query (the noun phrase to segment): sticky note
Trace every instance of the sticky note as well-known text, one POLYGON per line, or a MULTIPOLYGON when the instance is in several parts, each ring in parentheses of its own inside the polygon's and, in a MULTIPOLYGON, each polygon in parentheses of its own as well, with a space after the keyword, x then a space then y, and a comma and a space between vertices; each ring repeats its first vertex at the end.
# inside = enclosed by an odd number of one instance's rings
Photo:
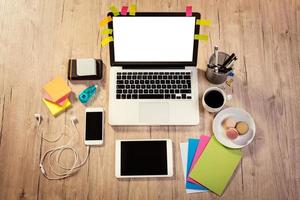
POLYGON ((110 42, 113 41, 113 37, 111 36, 107 37, 103 39, 102 38, 101 45, 101 46, 105 46, 106 45, 110 42))
MULTIPOLYGON (((199 139, 188 139, 188 150, 187 167, 187 173, 186 175, 187 177, 190 172, 190 171, 193 159, 195 155, 196 151, 199 141, 199 139)), ((192 183, 187 181, 186 184, 186 189, 191 189, 207 191, 207 189, 201 185, 197 183, 192 183)))
POLYGON ((129 15, 134 16, 136 12, 136 5, 134 4, 133 3, 130 7, 129 15))
POLYGON ((110 9, 112 12, 114 16, 118 16, 119 14, 119 12, 117 8, 113 5, 110 7, 110 9))
POLYGON ((189 177, 196 181, 215 193, 219 195, 223 194, 224 190, 242 157, 242 153, 240 149, 231 149, 226 147, 219 143, 215 137, 213 136, 210 140, 203 152, 201 156, 190 173, 189 177))
POLYGON ((58 76, 46 84, 43 88, 44 90, 51 99, 52 102, 57 102, 64 98, 65 96, 70 94, 71 93, 71 89, 64 80, 61 76, 58 76))
POLYGON ((208 35, 202 34, 195 34, 194 39, 196 40, 200 40, 207 41, 208 39, 208 35))
POLYGON ((230 80, 226 80, 226 84, 230 87, 232 86, 233 80, 234 79, 228 79, 230 80))
POLYGON ((59 105, 46 100, 46 99, 43 98, 42 100, 48 108, 52 115, 56 117, 58 115, 71 106, 71 103, 69 99, 67 99, 67 101, 61 106, 59 105))
MULTIPOLYGON (((67 94, 66 96, 59 100, 60 101, 54 102, 52 103, 55 103, 61 106, 64 105, 64 104, 67 100, 69 96, 67 94)), ((50 98, 49 96, 46 92, 43 96, 43 98, 47 100, 52 102, 51 96, 50 98)))
POLYGON ((192 16, 192 6, 186 6, 186 16, 192 16))
POLYGON ((101 31, 101 35, 112 34, 113 30, 111 29, 104 29, 101 31))
POLYGON ((112 21, 112 20, 111 16, 108 16, 102 20, 99 24, 100 27, 102 27, 106 25, 107 24, 112 21))
MULTIPOLYGON (((180 147, 182 163, 183 172, 185 184, 186 184, 187 172, 187 157, 188 147, 188 143, 180 143, 180 147)), ((193 193, 206 192, 201 190, 188 189, 186 187, 186 193, 193 193)))
POLYGON ((212 20, 198 19, 197 18, 196 23, 197 25, 208 26, 210 26, 212 22, 210 21, 212 20))
MULTIPOLYGON (((196 151, 196 152, 193 159, 190 169, 190 171, 194 168, 194 167, 196 163, 200 157, 205 148, 208 143, 210 139, 210 136, 205 135, 201 135, 200 138, 196 151)), ((197 182, 190 178, 189 177, 190 172, 189 172, 187 179, 188 182, 192 183, 197 184, 197 182)))
POLYGON ((129 6, 122 6, 121 11, 121 15, 127 15, 128 7, 129 6))

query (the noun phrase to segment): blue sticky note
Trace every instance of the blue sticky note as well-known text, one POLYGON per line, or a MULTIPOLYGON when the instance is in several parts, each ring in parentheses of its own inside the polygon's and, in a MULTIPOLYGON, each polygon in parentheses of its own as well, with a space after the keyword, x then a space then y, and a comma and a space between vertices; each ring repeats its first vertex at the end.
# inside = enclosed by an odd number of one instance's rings
MULTIPOLYGON (((187 172, 186 177, 187 177, 190 171, 190 170, 194 156, 196 152, 198 144, 201 141, 198 139, 194 139, 190 138, 192 139, 188 139, 188 150, 187 167, 187 172)), ((197 184, 191 183, 187 181, 186 182, 186 188, 189 189, 200 190, 205 191, 209 191, 204 186, 197 184)))

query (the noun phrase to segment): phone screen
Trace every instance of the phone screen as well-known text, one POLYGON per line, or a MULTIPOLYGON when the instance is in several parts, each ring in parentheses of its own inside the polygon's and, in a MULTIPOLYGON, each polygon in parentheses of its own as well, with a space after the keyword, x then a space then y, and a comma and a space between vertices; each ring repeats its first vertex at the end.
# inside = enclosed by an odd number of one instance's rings
POLYGON ((86 112, 86 140, 102 140, 102 134, 103 116, 103 112, 86 112))

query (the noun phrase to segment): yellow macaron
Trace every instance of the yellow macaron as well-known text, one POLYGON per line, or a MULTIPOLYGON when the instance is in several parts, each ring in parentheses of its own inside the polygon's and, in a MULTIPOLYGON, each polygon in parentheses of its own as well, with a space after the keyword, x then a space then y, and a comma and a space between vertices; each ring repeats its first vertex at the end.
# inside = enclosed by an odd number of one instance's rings
POLYGON ((247 133, 249 129, 249 127, 247 123, 242 121, 238 122, 236 125, 236 129, 240 135, 243 135, 247 133))

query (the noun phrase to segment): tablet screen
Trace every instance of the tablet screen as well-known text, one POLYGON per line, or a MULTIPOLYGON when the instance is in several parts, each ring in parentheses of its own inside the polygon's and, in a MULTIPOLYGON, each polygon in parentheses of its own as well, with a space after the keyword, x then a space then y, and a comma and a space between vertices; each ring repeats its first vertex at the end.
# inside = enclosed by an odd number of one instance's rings
POLYGON ((121 176, 156 175, 168 175, 167 156, 167 141, 121 141, 121 176))

